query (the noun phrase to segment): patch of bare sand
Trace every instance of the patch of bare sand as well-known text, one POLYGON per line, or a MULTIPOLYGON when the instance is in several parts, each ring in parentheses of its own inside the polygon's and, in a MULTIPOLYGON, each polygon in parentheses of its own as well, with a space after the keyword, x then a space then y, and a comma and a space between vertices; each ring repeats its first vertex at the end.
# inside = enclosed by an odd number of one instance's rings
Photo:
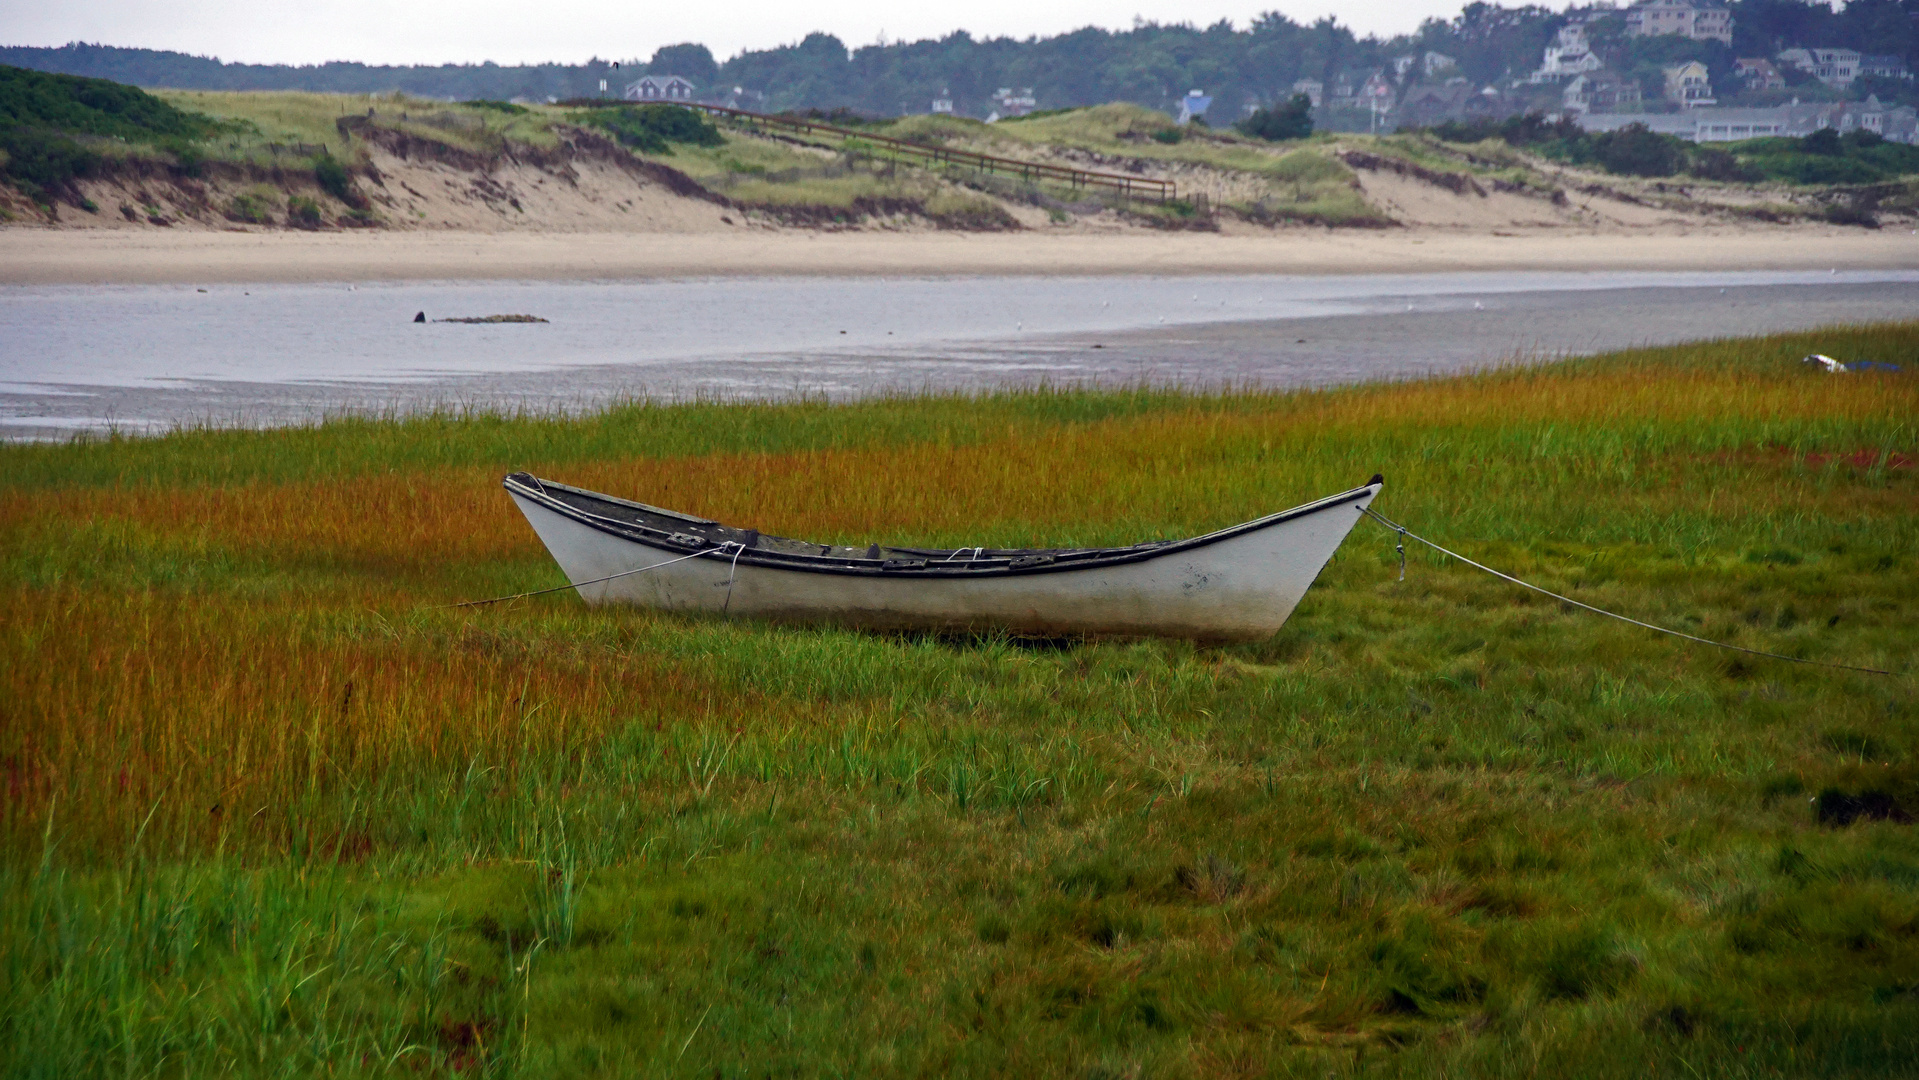
POLYGON ((373 196, 387 218, 399 227, 442 228, 475 232, 515 231, 684 233, 722 231, 740 219, 715 203, 681 196, 603 160, 576 158, 559 171, 508 161, 482 174, 438 162, 402 159, 386 153, 374 153, 372 162, 383 179, 373 196))
POLYGON ((1579 233, 1562 228, 1517 230, 1511 235, 1436 229, 1343 230, 1235 228, 1224 233, 832 233, 721 227, 717 230, 654 233, 387 231, 336 233, 131 231, 16 228, 0 230, 0 284, 117 284, 414 280, 565 280, 778 275, 886 275, 1323 274, 1524 271, 1919 269, 1919 237, 1902 230, 1871 231, 1830 226, 1760 227, 1579 233))
POLYGON ((1581 193, 1569 194, 1562 204, 1547 198, 1494 189, 1453 191, 1423 180, 1386 171, 1356 170, 1357 179, 1368 201, 1400 224, 1432 228, 1482 230, 1522 228, 1641 229, 1655 226, 1698 227, 1702 219, 1657 207, 1581 193))

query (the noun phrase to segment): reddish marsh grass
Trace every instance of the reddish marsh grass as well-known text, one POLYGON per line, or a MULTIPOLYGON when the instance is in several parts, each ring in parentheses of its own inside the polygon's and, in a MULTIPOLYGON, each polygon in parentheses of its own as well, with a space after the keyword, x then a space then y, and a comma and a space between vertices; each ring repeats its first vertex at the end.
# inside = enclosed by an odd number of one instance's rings
POLYGON ((40 801, 65 789, 75 829, 85 814, 124 825, 169 790, 180 807, 284 804, 296 794, 382 773, 448 769, 477 756, 513 765, 515 747, 537 753, 596 743, 636 720, 706 725, 712 716, 754 716, 769 706, 745 687, 712 683, 681 665, 609 642, 589 646, 515 634, 512 616, 421 614, 439 603, 558 580, 540 546, 496 484, 503 467, 530 466, 558 479, 773 531, 823 540, 993 544, 1122 542, 1214 528, 1357 483, 1375 467, 1389 471, 1389 502, 1404 519, 1506 541, 1536 535, 1644 543, 1787 517, 1897 514, 1913 504, 1904 486, 1830 484, 1832 467, 1872 468, 1859 451, 1801 449, 1801 457, 1733 462, 1722 452, 1779 442, 1853 445, 1891 434, 1910 440, 1918 398, 1912 378, 1813 378, 1790 368, 1675 366, 1667 350, 1651 356, 1359 390, 1178 403, 1148 414, 1053 426, 1010 425, 998 436, 825 450, 500 465, 276 483, 176 487, 140 484, 4 492, 0 506, 22 573, 6 622, 8 665, 10 821, 17 836, 37 834, 40 801))

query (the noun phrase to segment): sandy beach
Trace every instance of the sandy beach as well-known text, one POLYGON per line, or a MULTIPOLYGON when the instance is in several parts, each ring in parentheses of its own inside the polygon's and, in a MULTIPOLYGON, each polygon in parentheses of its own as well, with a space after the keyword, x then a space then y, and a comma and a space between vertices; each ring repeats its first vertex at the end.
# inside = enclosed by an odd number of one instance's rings
POLYGON ((170 232, 0 228, 0 285, 107 285, 439 280, 601 280, 763 275, 1349 274, 1466 271, 1886 270, 1919 267, 1919 236, 1905 229, 1868 230, 1819 226, 1585 234, 1553 229, 1509 234, 1410 229, 1370 231, 1287 230, 1237 234, 1149 233, 1060 235, 746 229, 703 233, 170 232))

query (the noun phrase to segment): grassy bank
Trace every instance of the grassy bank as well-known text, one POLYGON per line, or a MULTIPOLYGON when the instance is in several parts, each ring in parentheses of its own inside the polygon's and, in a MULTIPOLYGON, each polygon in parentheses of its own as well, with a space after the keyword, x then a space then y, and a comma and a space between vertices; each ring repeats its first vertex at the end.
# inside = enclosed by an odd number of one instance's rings
MULTIPOLYGON (((639 171, 685 196, 696 185, 754 221, 802 226, 922 226, 981 231, 1062 226, 1075 223, 1213 229, 1221 219, 1245 224, 1362 227, 1477 220, 1474 200, 1491 192, 1532 196, 1538 204, 1504 208, 1515 224, 1576 223, 1560 212, 1573 192, 1711 221, 1826 222, 1870 227, 1911 218, 1919 192, 1908 179, 1919 153, 1861 131, 1703 147, 1643 131, 1592 135, 1533 116, 1380 136, 1341 133, 1273 143, 1231 130, 1178 125, 1164 113, 1125 103, 1043 112, 993 123, 933 114, 878 120, 844 118, 848 131, 768 132, 733 119, 714 122, 668 106, 585 99, 562 105, 291 92, 148 91, 103 81, 0 67, 0 220, 40 219, 78 223, 115 210, 129 223, 354 228, 452 225, 419 185, 446 199, 446 178, 408 177, 403 162, 433 162, 467 174, 487 224, 535 225, 521 202, 553 176, 575 186, 582 162, 597 168, 630 152, 647 162, 639 171), (1161 203, 1002 172, 892 160, 867 134, 1035 162, 1172 181, 1180 197, 1161 203), (1364 183, 1354 169, 1376 175, 1383 170, 1447 196, 1436 205, 1408 211, 1364 183), (522 166, 542 175, 500 178, 522 166), (1652 179, 1684 176, 1683 187, 1652 179)), ((547 211, 574 228, 590 206, 547 211)), ((451 201, 473 207, 460 183, 451 201)))
POLYGON ((578 420, 451 417, 0 449, 0 771, 0 1069, 9 1074, 968 1075, 1905 1075, 1919 1047, 1919 837, 1919 716, 1912 673, 1919 580, 1919 323, 1636 352, 1455 379, 1294 394, 1045 393, 781 406, 633 406, 578 420), (496 485, 515 467, 792 536, 915 544, 1101 543, 1194 533, 1387 475, 1381 509, 1429 535, 1581 600, 1758 649, 1897 670, 1889 679, 1688 647, 1551 603, 1414 550, 1402 584, 1389 535, 1362 525, 1274 640, 1213 650, 1175 642, 1054 644, 885 637, 585 609, 564 593, 475 610, 444 604, 557 584, 561 577, 496 485), (1823 376, 1796 363, 1808 351, 1907 364, 1902 375, 1823 376))
MULTIPOLYGON (((1187 196, 1205 195, 1212 205, 1246 219, 1268 223, 1288 221, 1330 225, 1378 225, 1383 219, 1353 184, 1353 173, 1332 155, 1327 138, 1273 144, 1232 132, 1180 126, 1164 113, 1129 104, 1117 103, 1006 120, 995 124, 947 116, 911 116, 880 127, 895 137, 959 147, 1026 160, 1043 160, 1110 171, 1144 168, 1152 175, 1174 179, 1187 196)), ((1050 192, 1060 198, 1086 198, 1066 192, 1050 192)))
MULTIPOLYGON (((411 224, 370 203, 366 192, 388 187, 374 161, 377 150, 443 161, 481 174, 510 159, 560 160, 563 145, 585 131, 613 138, 650 163, 676 170, 746 211, 791 224, 837 225, 917 219, 945 228, 995 230, 1020 227, 1013 207, 1043 208, 1035 222, 1061 223, 1114 210, 1125 220, 1174 227, 1195 225, 1192 198, 1171 207, 1107 198, 1085 190, 951 168, 929 169, 885 160, 871 145, 830 132, 769 136, 737 123, 712 124, 677 110, 610 102, 603 107, 436 101, 396 94, 350 95, 289 92, 144 91, 111 83, 4 69, 0 75, 33 83, 32 148, 13 138, 0 175, 48 214, 56 202, 97 213, 81 182, 131 178, 187 182, 186 217, 309 228, 411 224), (81 110, 74 102, 105 94, 115 111, 81 110), (304 216, 291 213, 295 195, 310 204, 304 216), (209 196, 207 180, 225 184, 209 196)), ((912 117, 863 125, 876 132, 1033 160, 1145 172, 1180 183, 1182 190, 1252 221, 1376 225, 1384 221, 1353 184, 1352 173, 1318 145, 1273 146, 1239 136, 1178 129, 1166 115, 1130 105, 1108 105, 997 125, 949 118, 912 117)), ((19 94, 0 91, 0 120, 20 112, 19 94)), ((168 220, 159 203, 148 203, 148 216, 168 220)))

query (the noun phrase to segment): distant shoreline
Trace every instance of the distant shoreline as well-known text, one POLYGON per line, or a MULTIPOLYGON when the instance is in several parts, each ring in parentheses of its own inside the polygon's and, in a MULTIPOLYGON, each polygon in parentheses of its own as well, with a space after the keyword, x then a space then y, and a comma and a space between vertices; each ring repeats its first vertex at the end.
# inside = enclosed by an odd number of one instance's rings
POLYGON ((1225 236, 1187 233, 1059 236, 1010 234, 760 231, 683 233, 435 232, 322 234, 250 232, 128 232, 19 227, 0 229, 0 285, 101 285, 463 280, 632 280, 727 276, 1336 274, 1467 271, 1537 271, 1892 269, 1919 268, 1919 237, 1906 230, 1810 226, 1592 234, 1547 230, 1500 235, 1429 229, 1366 231, 1289 230, 1225 236))

